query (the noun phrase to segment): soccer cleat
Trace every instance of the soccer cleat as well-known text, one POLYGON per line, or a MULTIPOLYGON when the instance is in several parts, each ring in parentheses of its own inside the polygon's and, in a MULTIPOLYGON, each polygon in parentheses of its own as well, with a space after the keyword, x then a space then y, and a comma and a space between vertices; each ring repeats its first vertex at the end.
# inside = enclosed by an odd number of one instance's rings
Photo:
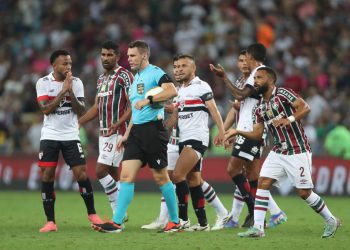
POLYGON ((324 232, 322 236, 322 238, 329 238, 334 237, 335 234, 339 226, 341 226, 341 223, 339 219, 334 217, 332 218, 331 218, 329 222, 326 222, 324 232))
POLYGON ((42 233, 50 232, 54 232, 58 231, 57 225, 52 221, 49 221, 38 231, 42 233))
POLYGON ((179 223, 175 223, 171 221, 169 221, 165 227, 165 228, 157 232, 162 233, 162 232, 167 233, 178 232, 182 231, 181 226, 181 224, 179 223))
POLYGON ((258 238, 265 237, 265 235, 264 231, 257 229, 259 228, 254 227, 250 227, 247 231, 236 234, 240 237, 245 238, 256 238, 254 237, 258 238))
POLYGON ((232 217, 232 213, 228 213, 227 215, 223 216, 217 216, 217 217, 216 221, 214 225, 211 229, 212 230, 220 230, 224 228, 226 224, 232 217))
POLYGON ((239 228, 240 226, 238 221, 234 221, 234 220, 232 217, 225 225, 224 227, 227 228, 239 228))
POLYGON ((88 216, 88 220, 93 224, 102 224, 104 223, 97 214, 89 214, 88 216))
POLYGON ((286 222, 287 221, 287 217, 285 213, 282 211, 279 213, 274 215, 270 215, 272 216, 270 217, 268 226, 269 228, 273 228, 277 226, 286 222))
POLYGON ((120 225, 113 222, 105 222, 107 223, 97 224, 92 224, 91 227, 96 231, 106 233, 119 233, 123 231, 124 227, 123 225, 120 225))
POLYGON ((125 213, 125 215, 123 219, 123 223, 128 222, 129 221, 129 217, 127 213, 125 213))
POLYGON ((188 219, 187 221, 180 219, 181 230, 182 229, 186 229, 190 227, 190 220, 188 219))
POLYGON ((249 228, 253 226, 254 224, 254 215, 248 214, 246 217, 242 226, 244 228, 249 228))
POLYGON ((161 218, 157 218, 157 219, 152 222, 152 223, 145 225, 144 225, 140 228, 144 229, 153 230, 158 229, 162 229, 166 227, 167 225, 167 220, 164 220, 166 221, 159 219, 161 218))
POLYGON ((198 223, 199 224, 196 224, 184 229, 186 231, 192 232, 197 231, 210 231, 210 227, 209 224, 208 224, 204 226, 202 226, 198 223))

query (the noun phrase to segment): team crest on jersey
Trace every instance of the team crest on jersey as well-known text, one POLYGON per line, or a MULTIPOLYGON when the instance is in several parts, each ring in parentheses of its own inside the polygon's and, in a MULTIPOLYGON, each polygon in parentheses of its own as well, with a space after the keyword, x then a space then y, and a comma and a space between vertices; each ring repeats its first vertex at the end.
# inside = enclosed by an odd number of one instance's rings
POLYGON ((41 160, 43 156, 43 151, 40 151, 38 156, 39 160, 41 160))
POLYGON ((142 94, 144 93, 144 83, 138 83, 137 86, 137 93, 141 95, 142 94))
POLYGON ((185 105, 185 100, 181 100, 179 103, 179 104, 178 108, 182 111, 184 109, 185 105))
POLYGON ((274 98, 272 104, 271 105, 274 110, 278 110, 279 106, 279 104, 277 98, 274 98))
POLYGON ((275 116, 274 115, 272 109, 270 109, 266 111, 266 113, 270 120, 271 119, 275 116))

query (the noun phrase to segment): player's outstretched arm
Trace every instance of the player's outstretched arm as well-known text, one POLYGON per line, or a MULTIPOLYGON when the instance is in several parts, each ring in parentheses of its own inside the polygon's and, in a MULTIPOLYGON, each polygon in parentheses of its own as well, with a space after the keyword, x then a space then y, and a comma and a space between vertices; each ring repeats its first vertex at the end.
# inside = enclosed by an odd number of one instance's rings
POLYGON ((95 98, 95 102, 93 106, 82 116, 79 119, 79 123, 81 126, 90 121, 94 119, 98 116, 98 112, 97 99, 97 95, 95 98))
POLYGON ((264 123, 255 123, 253 127, 253 131, 249 132, 244 131, 236 130, 236 135, 240 135, 246 138, 247 138, 255 140, 260 140, 262 137, 264 130, 264 123))
POLYGON ((228 78, 223 68, 219 63, 216 68, 214 65, 210 64, 209 65, 209 66, 212 72, 214 72, 218 77, 222 78, 222 79, 227 87, 230 91, 233 96, 239 101, 243 100, 248 97, 253 96, 255 93, 255 88, 245 87, 241 89, 235 86, 228 78))

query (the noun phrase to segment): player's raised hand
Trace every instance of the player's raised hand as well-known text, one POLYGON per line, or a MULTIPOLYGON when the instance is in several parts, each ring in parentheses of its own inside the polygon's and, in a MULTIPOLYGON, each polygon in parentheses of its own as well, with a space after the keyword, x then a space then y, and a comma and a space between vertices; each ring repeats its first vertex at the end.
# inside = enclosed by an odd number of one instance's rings
POLYGON ((223 78, 226 76, 226 73, 223 67, 219 64, 218 64, 216 68, 213 64, 209 64, 210 70, 218 76, 218 77, 223 78))
POLYGON ((62 89, 64 92, 71 91, 72 89, 72 84, 73 78, 72 73, 73 72, 69 71, 66 76, 66 78, 63 83, 62 89))

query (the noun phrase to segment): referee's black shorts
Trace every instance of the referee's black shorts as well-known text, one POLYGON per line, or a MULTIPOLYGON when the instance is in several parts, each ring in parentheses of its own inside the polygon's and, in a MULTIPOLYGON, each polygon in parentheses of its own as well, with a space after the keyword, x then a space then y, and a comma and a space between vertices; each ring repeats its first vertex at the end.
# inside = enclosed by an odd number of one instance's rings
POLYGON ((161 169, 167 167, 167 154, 168 134, 163 124, 162 119, 158 121, 153 121, 142 124, 133 124, 132 128, 129 135, 127 142, 125 144, 125 148, 123 156, 123 160, 141 160, 144 167, 147 163, 152 168, 157 169, 161 169))

